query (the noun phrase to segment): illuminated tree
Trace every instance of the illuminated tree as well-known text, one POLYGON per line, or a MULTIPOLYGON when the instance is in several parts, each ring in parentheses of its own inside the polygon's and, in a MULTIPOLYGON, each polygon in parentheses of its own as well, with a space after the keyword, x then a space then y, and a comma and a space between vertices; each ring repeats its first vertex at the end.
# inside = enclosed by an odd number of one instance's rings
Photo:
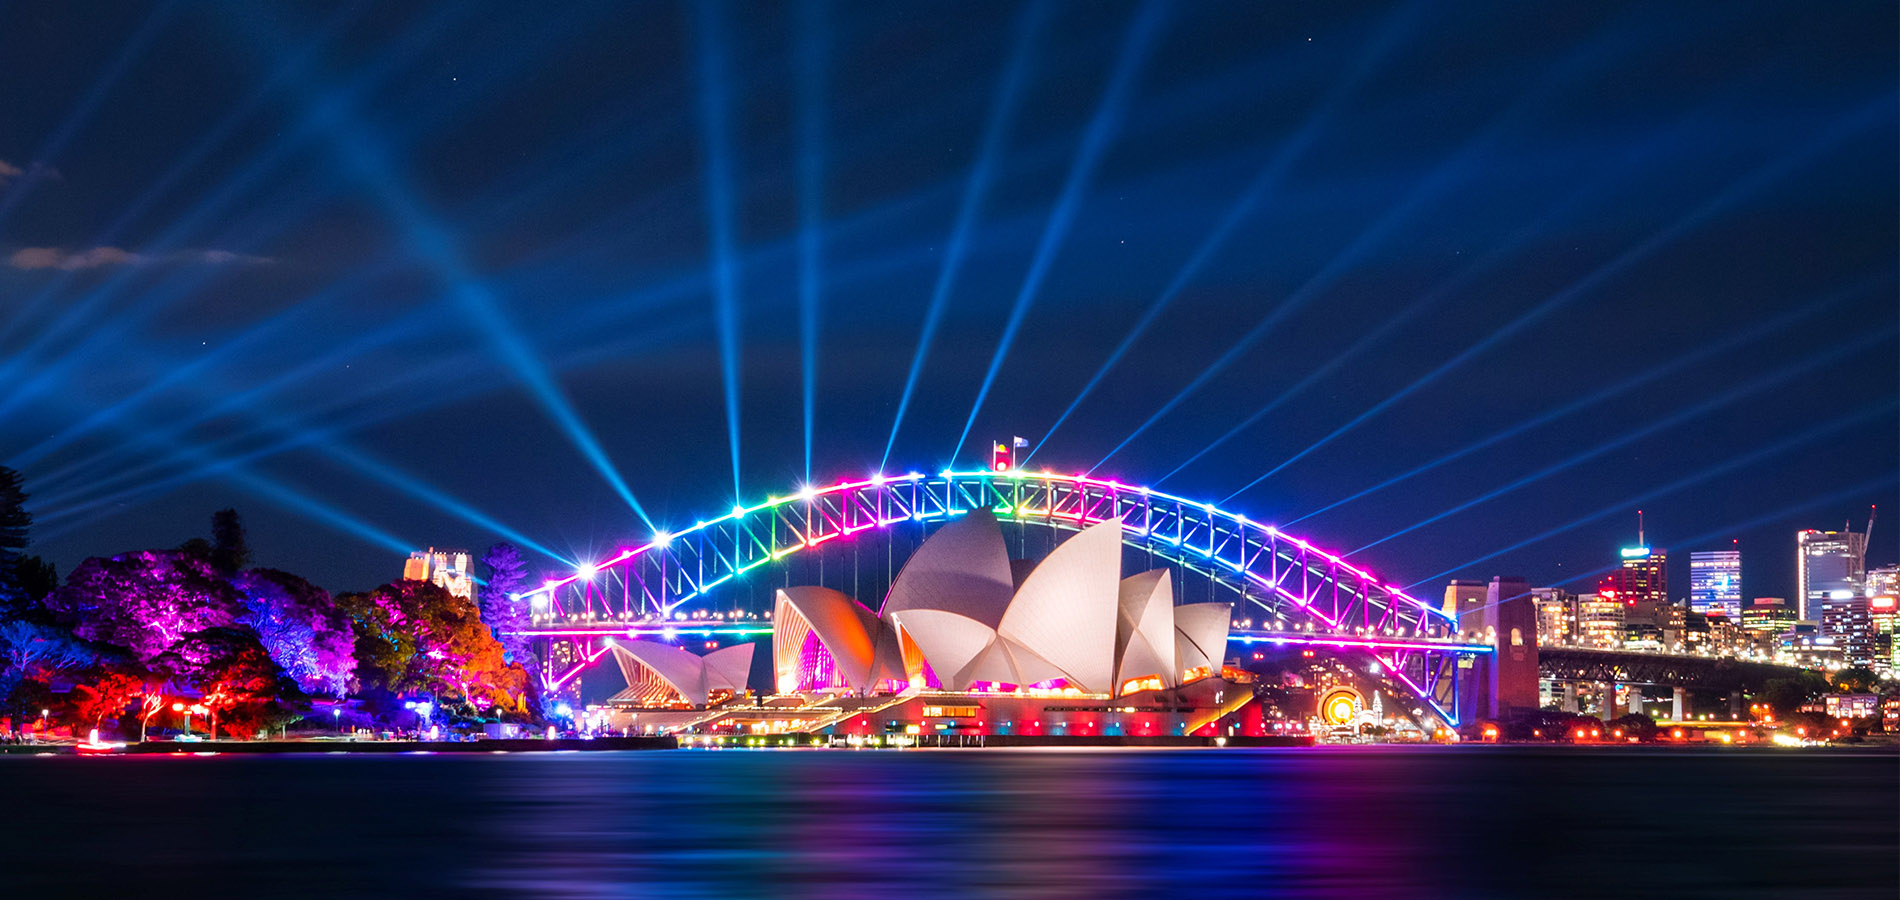
POLYGON ((334 603, 327 592, 292 574, 270 569, 254 569, 239 573, 231 579, 246 609, 236 619, 254 630, 274 661, 290 675, 306 693, 342 697, 356 669, 354 638, 350 617, 334 603))
POLYGON ((75 684, 72 701, 74 710, 81 722, 89 722, 92 728, 100 728, 105 718, 121 713, 145 692, 146 681, 132 674, 120 672, 106 672, 86 684, 75 684))
POLYGON ((526 586, 528 566, 520 551, 511 543, 501 542, 493 545, 484 553, 481 562, 489 571, 488 580, 479 593, 482 619, 502 644, 507 659, 511 662, 525 662, 528 656, 527 639, 519 633, 528 625, 525 604, 509 596, 520 591, 526 586))
POLYGON ((247 610, 237 591, 208 560, 184 551, 143 551, 86 560, 68 576, 66 584, 46 597, 45 605, 79 637, 127 648, 144 662, 168 650, 188 633, 233 625, 247 610))
POLYGON ((216 739, 222 721, 231 731, 250 733, 300 716, 308 701, 296 684, 272 659, 250 628, 225 626, 206 629, 185 635, 173 648, 154 659, 152 668, 168 674, 177 683, 199 694, 199 702, 210 710, 212 739, 216 739))
POLYGON ((48 681, 92 665, 98 660, 97 648, 77 639, 68 630, 52 625, 22 621, 0 622, 0 709, 17 721, 24 712, 38 703, 48 681))
POLYGON ((502 647, 482 621, 475 604, 429 582, 403 580, 382 586, 366 594, 339 594, 337 602, 355 621, 357 677, 363 687, 398 694, 426 692, 454 694, 477 706, 516 704, 526 685, 525 671, 504 661, 502 647))

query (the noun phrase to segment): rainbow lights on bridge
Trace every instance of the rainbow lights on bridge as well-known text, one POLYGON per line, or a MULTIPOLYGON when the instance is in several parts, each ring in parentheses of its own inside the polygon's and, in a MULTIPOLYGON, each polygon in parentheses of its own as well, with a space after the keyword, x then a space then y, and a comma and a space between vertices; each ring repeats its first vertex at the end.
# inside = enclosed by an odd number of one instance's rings
MULTIPOLYGON (((912 472, 803 488, 674 532, 658 531, 646 543, 576 568, 572 574, 515 596, 530 601, 534 624, 528 635, 552 638, 722 636, 742 638, 770 629, 765 623, 686 617, 679 609, 751 571, 836 540, 908 523, 939 521, 983 508, 1018 524, 1076 530, 1113 518, 1122 518, 1123 541, 1224 585, 1282 622, 1281 627, 1251 628, 1251 620, 1233 630, 1234 642, 1312 645, 1367 652, 1449 723, 1456 723, 1458 657, 1491 652, 1491 647, 1458 639, 1454 617, 1334 553, 1215 505, 1120 481, 1045 471, 947 469, 934 475, 912 472)), ((589 650, 551 684, 562 684, 599 658, 600 650, 589 650)))

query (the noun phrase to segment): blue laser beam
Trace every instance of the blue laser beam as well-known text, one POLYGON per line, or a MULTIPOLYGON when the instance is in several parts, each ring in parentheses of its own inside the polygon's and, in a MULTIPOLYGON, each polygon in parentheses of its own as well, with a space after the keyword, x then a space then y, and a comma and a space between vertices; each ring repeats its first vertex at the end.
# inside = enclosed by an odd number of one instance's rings
POLYGON ((991 181, 1007 135, 1007 126, 1019 102, 1035 38, 1052 11, 1047 0, 1038 0, 1023 10, 1016 26, 1014 44, 998 86, 997 96, 992 102, 973 167, 966 183, 934 287, 884 452, 878 465, 881 471, 887 464, 952 292, 980 212, 981 203, 991 181))
POLYGON ((799 6, 798 102, 799 108, 798 174, 800 191, 799 276, 800 332, 803 368, 802 373, 805 484, 811 481, 819 357, 819 330, 821 318, 821 235, 823 220, 825 56, 827 48, 827 6, 820 0, 812 0, 799 6))
POLYGON ((714 303, 735 498, 742 497, 740 460, 741 318, 737 265, 735 261, 734 208, 725 32, 726 7, 716 0, 693 4, 697 58, 697 90, 706 213, 708 220, 714 303))
POLYGON ((1889 330, 1868 333, 1828 351, 1754 379, 1611 440, 1595 444, 1588 449, 1430 517, 1342 555, 1349 557, 1467 510, 1598 457, 1679 425, 1736 402, 1751 395, 1786 382, 1797 376, 1874 346, 1887 344, 1894 337, 1889 330))
POLYGON ((1513 544, 1437 573, 1408 586, 1409 591, 1480 564, 1613 515, 1626 514, 1628 510, 1789 452, 1873 419, 1891 415, 1898 405, 1891 401, 1837 419, 1756 449, 1657 488, 1631 495, 1567 523, 1551 528, 1513 544))
POLYGON ((1356 428, 1459 367, 1646 260, 1666 246, 1694 232, 1696 228, 1758 190, 1799 169, 1891 110, 1891 102, 1871 104, 1799 151, 1755 170, 1752 174, 1731 185, 1693 211, 1548 298, 1432 370, 1228 495, 1222 502, 1228 502, 1286 468, 1356 428))
POLYGON ((1284 179, 1286 172, 1311 148, 1344 104, 1386 56, 1399 37, 1406 33, 1419 6, 1415 4, 1399 11, 1371 43, 1347 77, 1333 87, 1306 121, 1289 139, 1278 144, 1275 153, 1259 171, 1171 279, 1058 418, 1022 461, 1027 463, 1084 402, 1203 268, 1224 248, 1234 232, 1257 207, 1261 200, 1284 179))
POLYGON ((504 312, 499 298, 475 276, 452 236, 401 180, 387 150, 343 108, 335 112, 340 124, 326 135, 343 161, 372 188, 371 193, 397 224, 407 244, 425 261, 447 289, 450 298, 570 441, 636 515, 651 529, 653 522, 549 370, 504 312))
POLYGON ((1029 271, 1019 290, 964 427, 950 458, 957 459, 986 401, 1005 360, 1079 209, 1100 159, 1118 132, 1128 95, 1132 91, 1154 41, 1166 18, 1167 8, 1157 0, 1151 0, 1141 7, 1128 27, 1112 77, 1083 136, 1082 142, 1037 248, 1029 271))
POLYGON ((1711 343, 1706 344, 1664 363, 1499 431, 1485 438, 1288 521, 1286 525, 1291 526, 1448 464, 1565 417, 1580 410, 1605 402, 1767 337, 1774 336, 1790 325, 1873 289, 1886 287, 1892 277, 1891 273, 1868 277, 1854 286, 1711 343))
MULTIPOLYGON (((42 144, 32 162, 36 165, 50 165, 97 109, 99 105, 121 79, 132 63, 141 58, 145 49, 162 29, 179 3, 173 0, 155 8, 132 34, 108 65, 48 139, 42 144)), ((0 192, 0 222, 4 222, 8 215, 43 179, 30 174, 20 179, 11 190, 0 192)))

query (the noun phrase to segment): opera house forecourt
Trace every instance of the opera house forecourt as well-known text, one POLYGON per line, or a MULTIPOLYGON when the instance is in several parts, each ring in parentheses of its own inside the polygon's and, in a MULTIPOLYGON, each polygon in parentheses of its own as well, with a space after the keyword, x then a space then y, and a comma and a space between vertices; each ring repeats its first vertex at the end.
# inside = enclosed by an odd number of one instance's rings
POLYGON ((1121 520, 1105 520, 1071 536, 1040 561, 1011 559, 995 516, 969 513, 941 527, 910 556, 877 611, 844 593, 824 587, 789 587, 776 592, 772 649, 773 694, 755 698, 746 688, 756 643, 737 644, 702 656, 659 641, 617 641, 612 649, 629 686, 609 701, 609 727, 634 733, 693 735, 803 735, 818 743, 929 743, 1131 742, 1212 739, 1235 731, 1254 695, 1251 675, 1223 664, 1232 610, 1229 603, 1174 604, 1172 573, 1161 568, 1122 578, 1121 520))

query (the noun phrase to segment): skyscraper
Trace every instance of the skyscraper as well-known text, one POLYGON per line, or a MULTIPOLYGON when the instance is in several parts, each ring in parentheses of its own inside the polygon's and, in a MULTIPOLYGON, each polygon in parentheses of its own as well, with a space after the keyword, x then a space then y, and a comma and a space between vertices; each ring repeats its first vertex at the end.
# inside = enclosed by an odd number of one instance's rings
POLYGON ((1692 611, 1706 615, 1719 615, 1727 617, 1730 622, 1739 624, 1742 592, 1740 551, 1732 549, 1717 551, 1695 551, 1690 554, 1690 583, 1689 604, 1692 611))
POLYGON ((1622 567, 1612 572, 1598 586, 1598 593, 1606 597, 1613 597, 1624 605, 1625 626, 1664 628, 1672 624, 1680 625, 1680 620, 1670 617, 1667 587, 1667 550, 1645 546, 1622 548, 1622 567))
POLYGON ((1804 530, 1797 533, 1797 585, 1800 618, 1807 621, 1821 621, 1823 635, 1829 635, 1824 606, 1829 601, 1846 601, 1856 599, 1865 575, 1864 566, 1868 532, 1855 533, 1845 525, 1841 532, 1804 530))
POLYGON ((1896 632, 1900 630, 1900 564, 1867 571, 1863 592, 1866 600, 1872 634, 1874 665, 1890 675, 1900 670, 1900 637, 1896 632))

